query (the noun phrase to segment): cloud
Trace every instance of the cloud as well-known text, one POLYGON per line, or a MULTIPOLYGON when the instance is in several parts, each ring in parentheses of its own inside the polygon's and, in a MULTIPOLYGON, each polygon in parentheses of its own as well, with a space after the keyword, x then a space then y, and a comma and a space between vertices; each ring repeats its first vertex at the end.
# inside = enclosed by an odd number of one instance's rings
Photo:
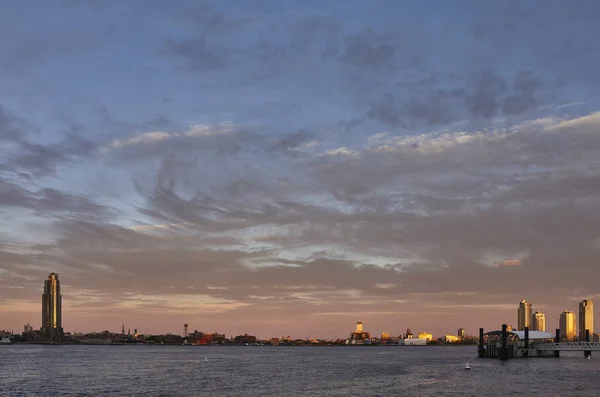
POLYGON ((498 267, 507 266, 509 267, 514 266, 521 266, 521 264, 520 260, 516 259, 507 259, 499 262, 495 262, 491 265, 494 267, 498 267))
POLYGON ((18 125, 19 123, 16 117, 7 111, 4 107, 0 105, 0 144, 4 141, 18 141, 23 138, 24 132, 18 125))
POLYGON ((38 318, 40 281, 49 270, 61 272, 69 327, 103 328, 106 323, 128 321, 153 332, 176 332, 185 321, 221 332, 293 333, 338 336, 361 315, 369 316, 369 329, 420 327, 438 332, 465 326, 473 328, 511 318, 524 289, 515 279, 528 279, 527 298, 548 309, 549 317, 564 309, 564 296, 597 296, 600 186, 600 145, 597 103, 599 53, 593 7, 525 4, 471 5, 469 22, 455 17, 466 13, 459 7, 451 14, 419 5, 368 10, 358 3, 340 9, 332 5, 281 7, 276 1, 256 4, 208 2, 186 9, 158 3, 145 7, 128 4, 97 6, 93 14, 111 22, 109 30, 92 22, 89 6, 35 8, 41 19, 19 4, 7 10, 10 40, 0 40, 0 50, 16 55, 0 72, 0 85, 11 99, 0 110, 0 271, 1 285, 0 301, 12 307, 22 301, 23 314, 0 315, 2 323, 16 324, 38 318), (32 19, 61 21, 49 35, 32 19), (27 44, 45 34, 41 49, 27 44), (437 317, 421 313, 446 315, 442 326, 437 317))
POLYGON ((120 149, 128 146, 150 144, 169 139, 186 138, 195 138, 208 137, 232 133, 235 129, 235 126, 231 123, 222 123, 220 126, 212 127, 205 125, 195 124, 190 126, 188 130, 180 133, 176 132, 172 132, 172 133, 160 131, 143 133, 134 137, 123 139, 116 139, 111 142, 108 149, 120 149))
POLYGON ((98 204, 88 197, 73 194, 51 188, 45 188, 34 191, 30 191, 25 189, 18 184, 0 178, 0 208, 20 208, 33 211, 37 215, 45 217, 54 217, 71 216, 79 218, 99 219, 109 219, 115 213, 109 207, 98 204))
POLYGON ((410 125, 447 126, 459 120, 471 120, 476 126, 491 125, 494 117, 499 115, 516 116, 538 108, 538 97, 545 86, 541 79, 532 71, 519 71, 514 73, 512 87, 508 85, 504 77, 494 70, 472 72, 466 78, 425 81, 415 89, 406 91, 406 88, 396 93, 385 93, 380 99, 371 102, 367 111, 367 117, 384 125, 394 127, 410 125))
POLYGON ((354 150, 345 147, 335 149, 331 149, 325 152, 325 155, 330 156, 337 156, 354 157, 358 157, 360 153, 354 150))
POLYGON ((379 35, 371 29, 364 32, 346 37, 346 48, 341 60, 359 68, 364 69, 390 67, 393 61, 395 51, 393 45, 388 42, 384 36, 379 35))

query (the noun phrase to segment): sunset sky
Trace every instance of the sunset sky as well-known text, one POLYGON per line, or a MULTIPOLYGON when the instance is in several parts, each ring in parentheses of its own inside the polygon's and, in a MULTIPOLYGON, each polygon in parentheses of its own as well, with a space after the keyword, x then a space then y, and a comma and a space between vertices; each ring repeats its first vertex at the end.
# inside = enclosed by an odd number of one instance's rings
POLYGON ((43 283, 49 272, 59 272, 63 293, 63 327, 69 332, 120 330, 121 325, 145 333, 182 333, 184 323, 204 332, 323 338, 346 337, 359 320, 372 334, 429 331, 439 336, 464 326, 468 333, 499 328, 503 322, 516 325, 518 302, 525 298, 547 315, 548 330, 557 329, 559 311, 576 309, 580 298, 600 299, 600 2, 594 1, 283 1, 122 1, 0 1, 0 328, 20 332, 26 322, 39 329, 43 283))

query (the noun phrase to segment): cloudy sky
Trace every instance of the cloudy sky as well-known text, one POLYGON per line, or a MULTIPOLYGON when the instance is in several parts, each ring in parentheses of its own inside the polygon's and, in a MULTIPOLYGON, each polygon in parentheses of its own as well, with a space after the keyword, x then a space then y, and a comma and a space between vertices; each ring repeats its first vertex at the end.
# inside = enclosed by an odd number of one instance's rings
POLYGON ((490 1, 137 1, 0 1, 0 328, 21 331, 24 322, 40 327, 42 285, 49 271, 59 272, 63 290, 63 325, 67 331, 120 330, 121 324, 145 332, 182 332, 182 323, 206 332, 249 333, 260 336, 345 337, 360 320, 371 333, 415 331, 454 333, 459 326, 475 335, 479 326, 497 330, 503 322, 515 325, 518 302, 525 297, 548 316, 548 329, 557 328, 559 311, 577 309, 577 299, 600 298, 600 27, 597 21, 600 5, 597 1, 494 2, 490 1))

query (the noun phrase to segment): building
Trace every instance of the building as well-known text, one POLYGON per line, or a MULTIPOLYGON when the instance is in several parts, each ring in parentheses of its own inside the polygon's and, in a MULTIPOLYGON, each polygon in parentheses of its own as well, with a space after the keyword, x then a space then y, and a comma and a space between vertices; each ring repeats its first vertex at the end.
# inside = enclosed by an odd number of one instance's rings
POLYGON ((389 340, 390 338, 390 334, 387 332, 382 332, 381 335, 381 340, 389 340))
POLYGON ((31 333, 33 332, 33 327, 28 323, 24 325, 24 334, 31 333))
POLYGON ((370 333, 363 330, 363 326, 362 322, 357 322, 356 330, 350 334, 350 337, 346 340, 346 344, 351 345, 355 345, 370 344, 371 342, 370 337, 370 333))
POLYGON ((527 327, 531 330, 532 322, 532 307, 531 303, 527 302, 526 300, 522 300, 519 305, 518 312, 518 325, 517 330, 523 331, 527 327))
POLYGON ((565 311, 560 314, 559 326, 559 330, 560 336, 561 341, 574 341, 576 338, 576 328, 575 313, 569 311, 565 311))
POLYGON ((425 339, 427 341, 431 341, 433 339, 433 335, 431 333, 427 332, 421 332, 418 334, 418 338, 421 339, 425 339))
POLYGON ((234 338, 234 340, 235 344, 239 345, 250 344, 256 344, 258 340, 256 336, 248 335, 249 334, 245 334, 243 335, 239 335, 234 338))
POLYGON ((44 283, 44 292, 42 296, 42 318, 41 337, 43 342, 48 343, 62 343, 63 339, 62 316, 62 301, 60 289, 60 284, 57 273, 50 273, 47 279, 44 283))
POLYGON ((418 338, 406 338, 400 340, 399 343, 402 346, 424 346, 427 344, 427 340, 418 338))
POLYGON ((445 335, 442 339, 444 343, 455 343, 460 342, 463 338, 463 337, 451 335, 445 335))
POLYGON ((465 330, 463 328, 459 328, 457 334, 458 338, 463 339, 465 338, 465 330))
POLYGON ((586 330, 589 330, 590 339, 592 338, 594 330, 594 324, 593 301, 585 299, 579 303, 579 341, 586 341, 586 330))
MULTIPOLYGON (((555 355, 553 351, 549 351, 525 349, 526 344, 525 331, 505 331, 498 330, 486 333, 479 340, 478 356, 481 358, 492 357, 505 358, 545 356, 555 355)), ((547 343, 554 342, 554 336, 552 333, 540 331, 529 331, 527 344, 536 343, 547 343)))
POLYGON ((534 313, 533 320, 533 330, 536 331, 546 331, 546 318, 545 314, 537 311, 534 313))

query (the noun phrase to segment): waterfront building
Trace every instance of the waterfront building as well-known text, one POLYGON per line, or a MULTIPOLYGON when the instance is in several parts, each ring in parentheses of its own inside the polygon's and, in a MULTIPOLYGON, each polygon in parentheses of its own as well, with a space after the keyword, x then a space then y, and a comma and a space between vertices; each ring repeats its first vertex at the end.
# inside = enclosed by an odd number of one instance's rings
POLYGON ((465 338, 465 330, 463 328, 459 328, 457 334, 458 338, 463 339, 465 338))
POLYGON ((427 340, 418 338, 406 338, 400 340, 399 343, 402 346, 423 346, 427 344, 427 340))
POLYGON ((433 339, 433 335, 431 333, 427 332, 421 332, 418 334, 418 338, 421 339, 425 339, 427 341, 431 341, 433 339))
POLYGON ((62 343, 63 339, 62 316, 62 299, 60 289, 60 284, 57 273, 50 273, 47 279, 44 283, 44 292, 42 296, 42 318, 41 337, 43 342, 50 343, 62 343))
POLYGON ((589 330, 590 339, 592 338, 594 330, 594 325, 593 300, 585 300, 579 302, 579 341, 586 341, 586 330, 589 330))
POLYGON ((532 322, 532 307, 531 303, 527 302, 526 300, 522 300, 519 305, 518 312, 518 325, 517 330, 522 331, 527 327, 531 330, 532 322))
POLYGON ((243 345, 254 344, 258 341, 257 337, 252 335, 245 334, 243 335, 239 335, 234 338, 234 341, 236 345, 243 345))
POLYGON ((389 340, 390 338, 390 334, 387 332, 382 332, 381 335, 381 340, 389 340))
POLYGON ((576 328, 575 313, 569 311, 565 311, 560 314, 559 325, 559 329, 560 337, 561 341, 574 341, 576 338, 576 328))
POLYGON ((24 325, 24 334, 31 333, 33 332, 33 327, 28 323, 24 325))
POLYGON ((346 344, 357 345, 368 344, 371 342, 369 333, 363 330, 363 326, 362 322, 357 322, 356 330, 350 334, 350 337, 346 340, 346 344))
POLYGON ((446 335, 442 338, 444 343, 455 343, 460 341, 464 338, 463 337, 451 335, 446 335))
POLYGON ((533 320, 533 330, 536 331, 546 331, 546 318, 545 314, 537 311, 534 313, 533 320))

